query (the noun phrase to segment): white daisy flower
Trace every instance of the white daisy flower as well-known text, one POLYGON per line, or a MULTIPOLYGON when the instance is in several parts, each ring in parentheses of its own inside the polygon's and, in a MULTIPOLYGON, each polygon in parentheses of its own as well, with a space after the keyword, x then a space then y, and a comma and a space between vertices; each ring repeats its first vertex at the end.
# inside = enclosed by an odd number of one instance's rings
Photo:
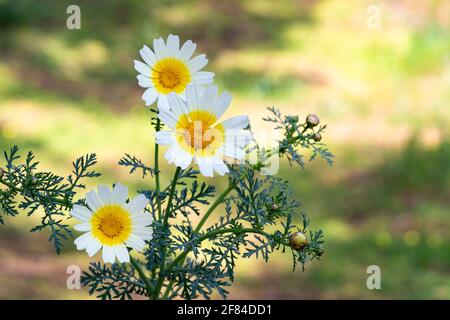
POLYGON ((90 257, 94 255, 102 248, 102 258, 105 263, 114 263, 117 256, 118 261, 124 263, 130 261, 130 257, 128 252, 127 247, 140 251, 144 249, 146 240, 151 240, 153 231, 150 226, 152 222, 152 217, 149 213, 143 212, 148 203, 148 199, 142 194, 137 196, 127 203, 128 191, 127 187, 117 183, 112 190, 105 186, 98 186, 98 193, 94 190, 87 193, 86 200, 88 207, 78 205, 74 205, 70 215, 81 222, 81 223, 74 226, 76 231, 86 232, 74 241, 78 250, 85 250, 90 257))
POLYGON ((249 130, 242 130, 250 124, 247 116, 236 116, 219 123, 217 121, 227 109, 232 99, 231 95, 225 92, 218 96, 217 86, 211 85, 203 89, 195 85, 188 85, 186 89, 186 101, 172 93, 168 95, 168 102, 171 110, 160 109, 157 117, 170 129, 160 131, 155 134, 156 143, 163 145, 171 145, 165 154, 165 158, 171 163, 184 169, 193 161, 198 164, 201 174, 212 178, 214 171, 221 175, 230 172, 223 159, 227 157, 239 160, 244 159, 246 152, 242 149, 252 140, 249 130))
POLYGON ((161 38, 153 39, 153 51, 144 45, 140 52, 140 54, 145 63, 134 59, 134 67, 140 73, 137 77, 139 86, 147 88, 142 97, 148 107, 157 100, 158 108, 168 110, 169 107, 167 97, 168 93, 174 93, 183 96, 187 85, 193 83, 200 85, 205 85, 213 82, 214 72, 199 71, 209 62, 204 53, 191 58, 196 48, 196 44, 189 40, 180 47, 179 37, 175 35, 169 35, 166 42, 161 38))

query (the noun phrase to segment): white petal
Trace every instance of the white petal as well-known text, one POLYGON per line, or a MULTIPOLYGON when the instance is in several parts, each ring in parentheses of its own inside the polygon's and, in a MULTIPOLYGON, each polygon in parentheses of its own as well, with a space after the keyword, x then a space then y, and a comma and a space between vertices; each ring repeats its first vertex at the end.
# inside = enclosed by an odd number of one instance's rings
POLYGON ((136 60, 134 60, 134 68, 140 73, 146 76, 151 76, 151 71, 150 67, 143 63, 143 62, 136 60))
POLYGON ((188 66, 192 74, 202 69, 208 63, 208 59, 207 59, 205 54, 201 54, 188 61, 188 66))
POLYGON ((153 47, 156 58, 158 60, 165 58, 167 56, 167 52, 165 44, 163 39, 162 38, 158 38, 153 40, 153 47))
POLYGON ((170 106, 167 99, 167 96, 163 94, 159 94, 157 105, 160 110, 164 110, 166 111, 170 110, 170 106))
POLYGON ((244 147, 253 141, 253 136, 251 132, 247 130, 239 130, 230 129, 226 130, 226 143, 230 145, 231 146, 242 148, 244 147))
POLYGON ((221 148, 222 148, 222 151, 225 156, 239 160, 245 159, 244 158, 246 154, 242 149, 232 146, 229 145, 225 143, 221 148))
POLYGON ((178 120, 172 112, 160 109, 158 115, 159 119, 167 126, 172 129, 175 129, 178 120))
POLYGON ((116 183, 113 190, 112 195, 112 199, 113 203, 120 204, 125 204, 126 200, 128 197, 128 187, 123 185, 119 183, 116 183))
POLYGON ((206 177, 213 177, 213 165, 211 159, 204 157, 196 157, 196 161, 199 167, 199 169, 202 175, 206 177))
POLYGON ((114 246, 114 249, 118 260, 122 263, 126 263, 130 262, 130 257, 127 249, 125 245, 122 244, 114 246))
POLYGON ((85 207, 80 205, 73 205, 72 211, 70 213, 71 216, 80 221, 84 222, 88 222, 93 214, 92 211, 85 207))
POLYGON ((186 100, 189 112, 190 111, 197 110, 200 106, 201 102, 201 98, 203 94, 203 90, 201 90, 200 86, 193 84, 188 84, 186 88, 186 100))
POLYGON ((83 234, 74 240, 74 244, 76 245, 77 250, 81 250, 85 249, 92 239, 95 239, 92 234, 92 232, 88 232, 83 234))
POLYGON ((192 75, 192 82, 197 84, 200 85, 204 85, 213 83, 215 74, 213 72, 203 71, 198 71, 192 75))
MULTIPOLYGON (((134 235, 145 241, 150 240, 153 238, 153 229, 151 228, 143 228, 135 227, 137 228, 133 228, 132 235, 134 235)), ((130 236, 131 238, 131 235, 130 236)))
POLYGON ((242 129, 246 128, 249 124, 249 120, 248 116, 236 116, 226 120, 221 123, 222 126, 227 129, 242 129))
POLYGON ((143 101, 144 100, 146 105, 149 106, 151 105, 155 102, 158 97, 158 94, 157 90, 153 87, 149 87, 144 93, 142 97, 143 101))
POLYGON ((98 188, 98 194, 100 199, 103 204, 111 204, 112 202, 112 193, 108 186, 103 185, 99 185, 98 188))
POLYGON ((138 83, 138 85, 144 88, 146 88, 153 87, 153 83, 150 77, 147 76, 142 74, 138 74, 140 75, 137 75, 138 83))
POLYGON ((201 97, 200 107, 205 110, 209 110, 213 109, 214 112, 214 107, 216 103, 216 100, 218 96, 218 87, 215 85, 208 85, 205 89, 201 97))
POLYGON ((90 241, 86 248, 86 252, 88 253, 89 257, 91 257, 93 256, 101 249, 102 245, 99 240, 98 240, 94 238, 90 241))
POLYGON ((97 210, 103 206, 103 204, 99 197, 99 196, 96 191, 92 190, 93 191, 88 192, 86 196, 86 200, 87 204, 92 211, 96 211, 97 210))
POLYGON ((229 173, 229 170, 225 163, 224 163, 222 159, 218 158, 214 158, 216 159, 213 159, 213 168, 215 172, 222 176, 227 173, 229 173))
POLYGON ((139 252, 140 251, 142 251, 145 247, 145 243, 143 239, 132 233, 129 237, 127 241, 126 240, 126 245, 139 252))
POLYGON ((193 157, 191 154, 185 151, 177 144, 173 144, 167 151, 164 156, 168 161, 169 163, 173 163, 177 166, 182 168, 180 169, 186 169, 192 161, 193 157))
POLYGON ((179 54, 179 58, 183 59, 186 63, 190 59, 195 51, 197 45, 190 40, 189 40, 185 42, 181 48, 179 54))
POLYGON ((113 247, 111 246, 103 246, 102 254, 102 258, 105 264, 106 263, 114 263, 115 259, 115 251, 113 247))
POLYGON ((180 48, 179 47, 179 37, 176 35, 169 34, 169 35, 167 39, 166 44, 168 55, 176 57, 178 56, 180 48))
POLYGON ((146 63, 148 66, 152 67, 156 62, 156 58, 152 50, 148 48, 148 47, 144 45, 142 49, 140 50, 140 54, 142 58, 146 63))
POLYGON ((221 96, 217 99, 215 106, 215 113, 218 119, 219 118, 225 113, 225 112, 231 103, 232 97, 228 92, 223 92, 221 96))
POLYGON ((126 210, 133 214, 139 213, 143 211, 149 202, 149 200, 142 194, 140 194, 135 197, 128 203, 125 206, 126 210))
POLYGON ((147 227, 151 225, 153 221, 151 214, 144 212, 145 213, 139 212, 141 213, 133 214, 131 218, 133 223, 136 227, 147 227))
POLYGON ((162 131, 157 132, 155 133, 156 143, 160 145, 170 145, 176 142, 173 131, 162 130, 162 131))
POLYGON ((83 232, 90 231, 92 228, 91 223, 85 222, 83 223, 82 223, 74 225, 74 229, 77 231, 83 232))
POLYGON ((169 93, 167 96, 169 107, 170 105, 170 109, 174 114, 177 119, 180 115, 188 113, 188 108, 187 110, 186 102, 179 96, 175 93, 169 93))

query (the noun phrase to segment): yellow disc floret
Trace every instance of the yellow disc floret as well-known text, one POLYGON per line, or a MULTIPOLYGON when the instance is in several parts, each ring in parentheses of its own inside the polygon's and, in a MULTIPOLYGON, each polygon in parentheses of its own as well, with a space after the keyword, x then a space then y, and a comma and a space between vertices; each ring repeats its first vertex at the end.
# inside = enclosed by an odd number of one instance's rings
POLYGON ((155 87, 160 93, 167 94, 171 92, 182 93, 185 89, 187 85, 191 80, 191 75, 188 66, 182 61, 178 59, 174 58, 164 58, 156 63, 153 68, 151 77, 155 87))
POLYGON ((92 230, 93 236, 97 238, 102 244, 111 246, 123 243, 127 240, 131 232, 131 227, 132 223, 130 215, 121 205, 105 205, 97 210, 93 215, 91 219, 92 230))
POLYGON ((222 145, 224 137, 224 128, 220 125, 213 126, 217 119, 215 115, 207 111, 201 110, 197 110, 181 116, 180 117, 177 124, 178 140, 179 143, 184 149, 192 154, 200 153, 203 155, 213 155, 217 148, 222 145))

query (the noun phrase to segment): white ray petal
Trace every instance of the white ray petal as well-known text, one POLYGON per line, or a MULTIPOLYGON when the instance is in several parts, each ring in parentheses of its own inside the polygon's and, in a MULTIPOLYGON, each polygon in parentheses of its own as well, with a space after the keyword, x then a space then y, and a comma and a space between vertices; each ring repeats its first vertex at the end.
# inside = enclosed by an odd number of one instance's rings
POLYGON ((225 112, 228 108, 232 100, 232 96, 227 92, 223 92, 220 96, 216 101, 215 106, 215 113, 218 119, 219 118, 225 113, 225 112))
POLYGON ((70 213, 71 216, 78 220, 83 222, 87 222, 91 220, 92 214, 93 214, 91 210, 83 206, 79 205, 73 205, 72 211, 70 213))
POLYGON ((126 210, 132 214, 134 214, 141 213, 145 208, 149 202, 149 200, 142 194, 140 194, 135 197, 129 202, 125 205, 126 210))
POLYGON ((192 76, 192 83, 194 83, 200 85, 204 85, 211 84, 213 83, 215 74, 213 72, 203 71, 197 71, 199 72, 195 72, 192 76))
POLYGON ((109 187, 108 187, 104 185, 99 185, 98 188, 98 194, 100 199, 103 204, 111 204, 112 202, 112 193, 109 187))
POLYGON ((93 240, 89 242, 89 243, 86 248, 86 252, 87 252, 89 257, 91 257, 93 256, 101 249, 102 245, 98 239, 93 238, 93 240))
POLYGON ((114 250, 118 260, 122 263, 128 263, 130 262, 130 258, 129 253, 125 245, 124 244, 120 244, 113 247, 114 250))
POLYGON ((191 73, 194 73, 200 70, 207 65, 208 61, 205 54, 200 54, 192 59, 187 63, 191 73))
POLYGON ((210 158, 206 157, 196 157, 195 159, 198 165, 200 171, 203 176, 208 177, 213 177, 213 164, 210 158))
POLYGON ((179 43, 179 37, 176 35, 169 34, 169 35, 166 42, 167 50, 168 55, 171 56, 178 57, 179 51, 180 50, 179 43))
POLYGON ((92 239, 95 239, 92 234, 92 232, 88 232, 83 234, 74 240, 74 244, 76 245, 77 250, 81 250, 85 249, 92 239))
POLYGON ((138 85, 144 88, 154 87, 152 86, 154 86, 152 81, 150 77, 147 76, 142 74, 138 74, 136 78, 138 79, 138 85))
POLYGON ((243 116, 236 116, 228 119, 222 122, 221 123, 222 126, 227 129, 242 129, 246 128, 249 124, 249 120, 248 116, 241 115, 243 116))
POLYGON ((112 192, 112 202, 120 205, 126 204, 125 203, 128 197, 128 187, 123 185, 119 183, 116 183, 112 192))
POLYGON ((134 60, 134 66, 135 70, 144 75, 150 77, 151 75, 151 70, 149 66, 142 62, 137 60, 134 60))
POLYGON ((165 58, 167 55, 166 47, 163 39, 162 38, 158 38, 153 40, 153 47, 156 58, 158 60, 165 58))
POLYGON ((106 263, 114 263, 116 254, 114 248, 111 246, 103 246, 102 254, 102 258, 105 264, 106 263))
POLYGON ((144 45, 142 49, 140 50, 140 54, 142 58, 149 67, 151 67, 156 63, 156 59, 155 55, 152 50, 145 45, 144 45))
POLYGON ((158 109, 168 111, 170 110, 170 106, 168 102, 167 95, 163 94, 160 93, 158 97, 158 101, 157 103, 158 109))
POLYGON ((175 138, 174 133, 173 131, 163 130, 155 133, 156 143, 160 145, 170 145, 176 142, 175 138))
POLYGON ((139 252, 140 251, 142 251, 145 247, 145 243, 143 239, 142 239, 138 236, 132 233, 129 237, 126 242, 126 245, 139 252))
POLYGON ((145 102, 146 106, 150 106, 151 105, 155 102, 158 97, 158 93, 156 89, 157 88, 151 87, 146 90, 145 91, 142 97, 142 98, 145 102))
POLYGON ((170 109, 174 114, 177 119, 180 115, 188 113, 188 108, 187 110, 186 102, 179 96, 175 93, 169 93, 167 96, 169 107, 170 105, 170 109))
POLYGON ((90 231, 92 228, 91 223, 87 222, 83 222, 85 223, 82 223, 74 225, 74 229, 77 231, 83 232, 90 231))
POLYGON ((190 61, 189 60, 192 56, 196 49, 196 44, 194 43, 190 40, 189 40, 185 42, 181 48, 179 54, 179 58, 183 59, 186 62, 190 61))
POLYGON ((97 210, 103 206, 103 204, 96 191, 92 190, 86 194, 86 201, 88 206, 92 211, 96 211, 97 210))

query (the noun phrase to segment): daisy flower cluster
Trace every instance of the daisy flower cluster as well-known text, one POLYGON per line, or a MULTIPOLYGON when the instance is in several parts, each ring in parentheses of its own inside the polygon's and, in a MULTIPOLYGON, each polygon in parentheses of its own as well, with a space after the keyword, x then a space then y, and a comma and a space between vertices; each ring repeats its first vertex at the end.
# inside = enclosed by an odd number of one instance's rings
MULTIPOLYGON (((192 57, 197 47, 190 39, 180 46, 180 38, 170 34, 165 42, 161 37, 153 40, 153 50, 144 45, 140 52, 143 61, 134 60, 134 66, 138 74, 138 84, 145 89, 142 98, 147 106, 156 103, 159 109, 158 118, 167 129, 156 132, 155 137, 157 145, 165 145, 169 147, 165 154, 167 161, 184 171, 193 161, 197 164, 201 174, 212 178, 215 172, 222 176, 230 171, 224 159, 244 160, 245 155, 244 147, 252 140, 250 132, 244 129, 249 128, 249 119, 245 115, 233 117, 223 121, 218 121, 231 104, 232 96, 226 92, 219 94, 217 86, 213 85, 214 73, 202 70, 208 63, 205 53, 192 57)), ((147 241, 152 239, 151 216, 144 210, 149 201, 142 194, 127 203, 127 188, 117 183, 112 191, 105 186, 98 186, 98 192, 90 191, 86 197, 87 206, 74 205, 70 215, 82 222, 74 227, 77 231, 86 232, 74 241, 78 250, 86 250, 89 256, 93 256, 101 249, 104 263, 114 263, 116 259, 120 262, 130 262, 130 256, 127 247, 138 252, 143 250, 147 241)))
POLYGON ((81 284, 102 299, 131 299, 135 295, 142 295, 151 299, 208 298, 215 292, 225 298, 234 279, 235 260, 239 258, 259 258, 267 262, 272 252, 291 250, 293 266, 320 259, 323 253, 323 232, 310 230, 308 218, 303 214, 287 180, 265 174, 271 158, 278 155, 303 168, 305 164, 303 151, 310 152, 310 160, 321 157, 331 164, 333 156, 321 141, 325 127, 317 115, 311 114, 302 120, 297 116, 285 116, 275 107, 269 108, 270 116, 262 120, 273 124, 274 128, 283 131, 277 145, 271 149, 262 148, 253 138, 247 114, 222 119, 232 102, 231 95, 218 89, 214 83, 214 73, 204 70, 208 62, 205 54, 195 54, 197 45, 189 40, 181 44, 178 35, 169 35, 166 39, 158 38, 149 46, 144 45, 140 51, 141 60, 134 61, 139 86, 144 88, 142 98, 151 114, 155 143, 152 156, 153 166, 127 153, 118 163, 132 173, 141 172, 141 178, 152 177, 154 182, 151 188, 139 190, 137 195, 131 196, 127 187, 118 182, 111 187, 101 185, 78 198, 79 191, 85 189, 84 178, 97 178, 100 174, 91 168, 98 162, 94 153, 74 160, 72 173, 65 178, 50 172, 39 172, 32 152, 22 162, 16 146, 4 154, 6 163, 4 169, 0 168, 0 224, 3 212, 13 217, 21 210, 32 216, 39 208, 43 214, 39 224, 32 231, 49 230, 51 234, 49 238, 58 253, 73 231, 80 232, 74 241, 76 248, 99 262, 91 262, 88 270, 82 273, 81 284), (165 148, 164 158, 174 167, 174 174, 167 186, 162 185, 162 171, 159 164, 160 148, 165 148), (210 178, 215 176, 225 176, 227 183, 216 197, 217 189, 210 178), (75 224, 72 228, 61 217, 67 210, 75 224), (221 205, 221 217, 211 224, 214 212, 221 205))

